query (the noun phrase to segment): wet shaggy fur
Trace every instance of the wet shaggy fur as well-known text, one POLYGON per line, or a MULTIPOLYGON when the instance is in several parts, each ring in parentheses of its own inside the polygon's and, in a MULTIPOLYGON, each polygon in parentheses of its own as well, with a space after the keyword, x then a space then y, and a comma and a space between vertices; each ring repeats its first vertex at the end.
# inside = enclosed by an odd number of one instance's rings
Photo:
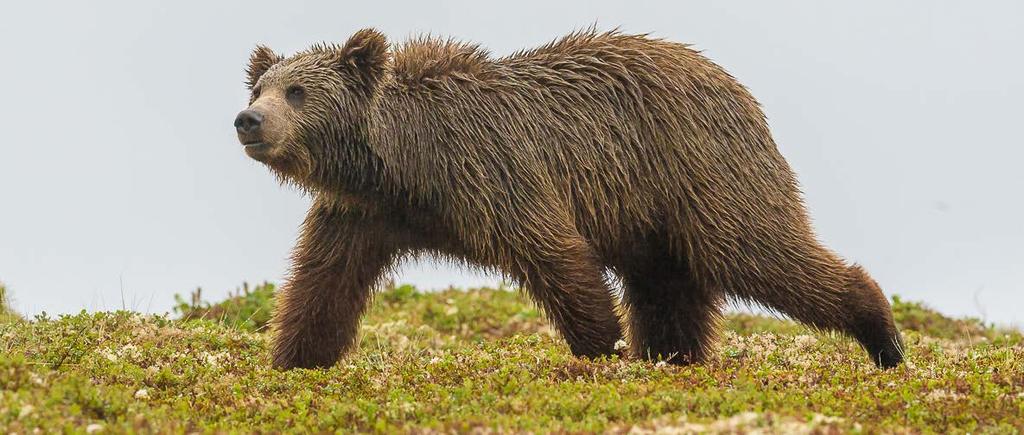
POLYGON ((315 197, 293 254, 292 272, 279 296, 275 317, 274 365, 280 368, 330 366, 355 343, 358 322, 376 285, 403 256, 429 254, 501 272, 522 284, 578 356, 610 355, 625 332, 634 356, 681 363, 702 362, 712 350, 723 303, 730 298, 761 305, 820 329, 841 331, 859 340, 877 365, 891 368, 903 358, 889 303, 875 282, 859 266, 851 265, 816 241, 793 172, 777 150, 757 102, 729 73, 685 45, 638 35, 581 31, 535 49, 495 59, 476 45, 425 37, 392 48, 378 31, 359 31, 343 46, 317 46, 286 59, 261 46, 254 52, 249 69, 252 106, 266 116, 268 150, 247 152, 287 181, 311 193, 315 197), (306 90, 303 102, 280 103, 281 95, 296 85, 306 90), (625 291, 619 303, 605 278, 607 271, 621 278, 625 291))

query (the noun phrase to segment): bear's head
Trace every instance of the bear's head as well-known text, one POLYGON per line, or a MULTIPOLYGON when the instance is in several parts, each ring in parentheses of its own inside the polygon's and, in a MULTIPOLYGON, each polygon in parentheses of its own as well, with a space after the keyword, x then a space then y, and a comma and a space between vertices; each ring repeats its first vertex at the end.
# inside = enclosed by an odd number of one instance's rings
POLYGON ((350 185, 365 183, 374 164, 366 142, 366 116, 375 88, 382 77, 389 59, 388 44, 384 35, 374 29, 365 29, 356 33, 343 45, 316 45, 287 59, 264 46, 258 46, 252 53, 247 71, 247 84, 251 92, 250 105, 238 114, 234 123, 238 137, 248 156, 265 164, 283 180, 307 188, 321 187, 325 183, 346 183, 350 185))

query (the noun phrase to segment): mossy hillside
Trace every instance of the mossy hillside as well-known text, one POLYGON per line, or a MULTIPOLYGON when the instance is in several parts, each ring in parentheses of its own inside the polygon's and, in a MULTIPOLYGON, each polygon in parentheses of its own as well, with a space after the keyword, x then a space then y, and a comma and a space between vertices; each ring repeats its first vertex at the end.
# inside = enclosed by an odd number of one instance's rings
POLYGON ((1024 428, 1024 341, 1018 331, 1000 330, 977 321, 949 319, 919 304, 895 301, 897 320, 903 325, 909 363, 889 372, 875 369, 861 349, 848 338, 812 332, 791 322, 746 314, 728 315, 717 353, 707 364, 683 367, 614 358, 591 361, 573 358, 539 313, 516 292, 488 289, 422 293, 408 286, 392 287, 379 294, 365 320, 358 350, 331 369, 278 371, 269 368, 268 347, 270 335, 264 326, 272 303, 273 287, 257 286, 216 305, 199 300, 178 305, 180 319, 124 312, 92 313, 0 323, 0 427, 16 432, 69 430, 215 432, 355 430, 366 431, 469 430, 488 427, 505 431, 641 431, 661 429, 722 432, 756 430, 772 432, 830 431, 1013 432, 1024 428))

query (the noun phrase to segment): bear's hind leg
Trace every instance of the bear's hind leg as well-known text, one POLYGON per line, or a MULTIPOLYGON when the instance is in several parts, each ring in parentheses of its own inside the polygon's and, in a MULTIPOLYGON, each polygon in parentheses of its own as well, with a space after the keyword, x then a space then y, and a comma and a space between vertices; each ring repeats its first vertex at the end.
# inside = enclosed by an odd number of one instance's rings
POLYGON ((843 304, 849 315, 845 331, 857 339, 867 351, 876 365, 885 368, 896 367, 903 359, 903 343, 899 332, 896 328, 891 307, 888 301, 877 284, 860 266, 855 265, 848 268, 849 278, 843 304))
POLYGON ((876 365, 883 368, 894 367, 903 361, 902 339, 895 325, 890 304, 874 280, 859 266, 847 266, 837 259, 830 256, 821 256, 822 261, 800 265, 793 264, 785 268, 788 273, 775 278, 766 274, 754 274, 752 278, 743 282, 735 282, 728 288, 738 297, 759 303, 783 313, 800 322, 822 329, 843 332, 858 340, 876 365))
POLYGON ((706 291, 697 285, 688 266, 684 260, 659 252, 654 255, 640 255, 633 257, 621 272, 625 287, 623 300, 627 315, 628 334, 631 342, 632 354, 636 357, 653 360, 658 359, 675 364, 699 363, 706 359, 713 347, 721 311, 721 296, 706 291))

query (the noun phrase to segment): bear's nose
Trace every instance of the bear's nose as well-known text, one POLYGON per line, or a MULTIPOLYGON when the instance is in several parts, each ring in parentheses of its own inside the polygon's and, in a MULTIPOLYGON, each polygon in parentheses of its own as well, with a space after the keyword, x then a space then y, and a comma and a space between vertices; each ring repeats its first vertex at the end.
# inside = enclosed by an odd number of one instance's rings
POLYGON ((263 121, 263 116, 258 112, 248 109, 240 112, 235 119, 234 124, 236 131, 240 134, 251 135, 259 131, 260 128, 263 121))

